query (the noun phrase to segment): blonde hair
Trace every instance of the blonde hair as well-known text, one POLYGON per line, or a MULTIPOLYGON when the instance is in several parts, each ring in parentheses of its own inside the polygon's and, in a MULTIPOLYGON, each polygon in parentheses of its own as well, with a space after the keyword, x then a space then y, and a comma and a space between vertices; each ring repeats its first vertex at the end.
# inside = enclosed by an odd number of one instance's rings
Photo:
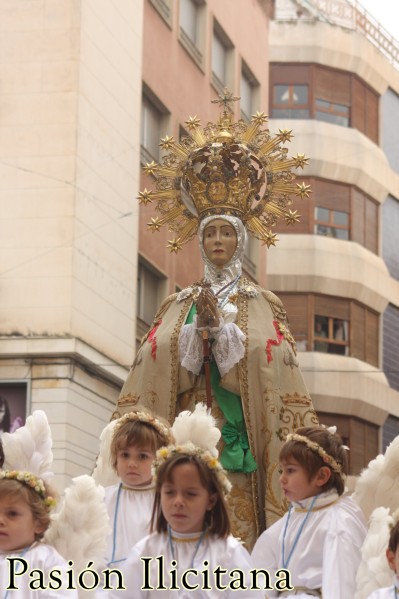
MULTIPOLYGON (((0 480, 0 500, 6 497, 12 497, 24 501, 30 509, 34 520, 39 525, 42 530, 41 532, 35 534, 35 540, 41 539, 50 524, 50 520, 49 507, 41 496, 34 488, 30 487, 23 482, 14 478, 12 479, 4 478, 0 480)), ((44 483, 47 496, 54 496, 54 492, 50 489, 48 485, 44 483)))
POLYGON ((110 453, 111 466, 116 470, 118 452, 128 447, 133 446, 140 448, 151 448, 154 454, 161 447, 168 444, 171 440, 170 425, 161 418, 152 416, 150 412, 146 411, 141 407, 120 418, 121 423, 116 425, 115 431, 111 442, 110 453))

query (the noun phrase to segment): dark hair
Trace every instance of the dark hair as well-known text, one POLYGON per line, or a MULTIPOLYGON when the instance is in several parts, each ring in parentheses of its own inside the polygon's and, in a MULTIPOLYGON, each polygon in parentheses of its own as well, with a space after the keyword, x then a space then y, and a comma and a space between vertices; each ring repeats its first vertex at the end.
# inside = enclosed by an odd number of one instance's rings
POLYGON ((395 526, 392 527, 390 531, 389 541, 388 545, 388 549, 395 553, 399 544, 399 521, 398 521, 395 526))
POLYGON ((231 526, 223 491, 221 486, 214 472, 198 457, 194 455, 182 453, 175 453, 158 467, 156 478, 156 484, 155 497, 151 521, 151 531, 155 530, 159 533, 167 531, 168 524, 163 514, 161 507, 161 491, 162 485, 166 482, 172 482, 172 475, 174 468, 180 465, 188 463, 193 464, 197 467, 200 479, 203 486, 210 495, 217 494, 216 502, 212 509, 206 512, 205 517, 205 524, 207 525, 209 533, 215 535, 220 538, 225 538, 230 534, 231 526))
MULTIPOLYGON (((149 422, 138 420, 128 420, 117 429, 113 436, 110 449, 110 458, 112 466, 116 471, 117 459, 117 455, 119 451, 131 446, 142 448, 150 447, 154 454, 161 447, 167 444, 170 441, 163 435, 149 422)), ((163 425, 164 420, 160 419, 163 425)), ((169 428, 168 424, 165 425, 169 428)), ((140 409, 139 411, 145 411, 140 409)))
POLYGON ((3 446, 1 440, 0 443, 0 468, 2 468, 5 460, 5 458, 3 446))
POLYGON ((4 432, 9 432, 10 430, 11 419, 10 416, 10 411, 7 399, 3 396, 0 396, 0 408, 4 407, 5 411, 4 416, 2 422, 0 422, 0 429, 4 432))
POLYGON ((336 489, 339 495, 343 494, 345 488, 344 475, 348 475, 348 462, 346 452, 341 438, 338 434, 329 432, 326 428, 320 426, 318 427, 304 427, 298 428, 294 433, 306 437, 311 441, 321 446, 329 456, 331 456, 341 467, 341 474, 334 471, 328 463, 324 461, 320 455, 309 447, 304 442, 293 440, 287 441, 281 448, 279 458, 281 462, 285 462, 290 458, 294 459, 307 471, 309 482, 313 479, 321 467, 325 466, 329 467, 331 471, 331 475, 329 479, 321 488, 322 493, 331 489, 336 489))
MULTIPOLYGON (((12 497, 24 501, 30 509, 34 520, 39 524, 42 529, 40 533, 35 533, 35 540, 38 540, 42 538, 50 523, 50 518, 49 509, 44 502, 43 498, 32 488, 22 482, 15 479, 9 479, 5 478, 0 480, 0 499, 7 497, 12 497)), ((46 491, 46 496, 50 496, 54 497, 54 494, 44 482, 46 491)))

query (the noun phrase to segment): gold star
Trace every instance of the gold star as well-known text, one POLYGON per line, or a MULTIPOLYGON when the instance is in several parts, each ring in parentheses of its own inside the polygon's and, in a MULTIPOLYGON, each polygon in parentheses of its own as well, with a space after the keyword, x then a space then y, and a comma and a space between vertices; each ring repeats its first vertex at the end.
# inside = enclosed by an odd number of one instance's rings
POLYGON ((158 221, 160 220, 158 216, 154 218, 151 218, 151 221, 148 223, 147 224, 148 229, 152 231, 151 232, 159 231, 162 224, 158 221))
POLYGON ((140 192, 137 198, 139 200, 139 204, 143 204, 146 205, 150 202, 152 201, 152 197, 151 197, 153 193, 151 190, 147 190, 147 188, 145 188, 144 191, 140 192))
POLYGON ((279 129, 279 133, 278 136, 279 140, 283 143, 288 142, 286 141, 290 142, 293 137, 292 130, 284 129, 283 130, 279 129))
POLYGON ((182 249, 182 245, 178 237, 176 240, 176 238, 172 240, 168 240, 167 250, 168 248, 171 253, 173 252, 176 253, 180 250, 182 249))
POLYGON ((165 150, 169 150, 173 147, 175 142, 173 136, 171 137, 167 135, 163 138, 161 138, 159 146, 163 149, 165 150))
POLYGON ((296 184, 297 186, 296 194, 299 195, 300 195, 301 199, 305 198, 309 198, 309 193, 310 195, 311 191, 310 185, 307 185, 304 183, 300 184, 296 184))
POLYGON ((285 220, 288 226, 289 225, 293 225, 296 223, 300 222, 300 219, 301 215, 299 215, 297 210, 293 211, 290 210, 290 208, 287 215, 286 213, 285 220))
POLYGON ((143 168, 144 172, 147 174, 151 175, 155 175, 156 172, 159 165, 154 161, 151 162, 146 164, 143 168))
POLYGON ((200 126, 200 119, 199 119, 196 114, 194 117, 189 117, 187 121, 185 121, 185 125, 186 124, 188 129, 191 130, 196 128, 200 126))
POLYGON ((255 123, 259 125, 262 125, 268 121, 268 117, 263 111, 261 112, 257 111, 252 117, 251 120, 255 123))
POLYGON ((266 234, 263 239, 263 245, 267 245, 268 248, 273 245, 274 247, 278 241, 277 235, 271 232, 273 231, 269 230, 266 234))
POLYGON ((306 158, 304 154, 298 154, 294 157, 295 163, 295 168, 304 168, 304 166, 308 164, 309 160, 310 159, 306 158))

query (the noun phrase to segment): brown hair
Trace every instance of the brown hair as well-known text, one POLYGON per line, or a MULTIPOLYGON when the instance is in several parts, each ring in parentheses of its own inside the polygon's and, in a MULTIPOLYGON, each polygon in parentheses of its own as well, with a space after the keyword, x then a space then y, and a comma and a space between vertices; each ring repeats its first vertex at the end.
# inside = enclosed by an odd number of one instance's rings
MULTIPOLYGON (((142 448, 150 448, 155 453, 161 447, 168 444, 170 440, 160 433, 161 432, 149 422, 140 420, 129 420, 117 428, 113 436, 110 449, 110 458, 112 467, 116 470, 117 462, 117 455, 119 451, 131 446, 142 448)), ((169 424, 162 419, 158 417, 156 418, 169 429, 169 424)), ((145 412, 141 408, 134 412, 145 412)), ((146 411, 145 413, 151 414, 146 411)))
POLYGON ((321 446, 329 456, 331 456, 341 467, 341 473, 334 472, 330 465, 324 461, 320 455, 309 447, 303 442, 295 440, 287 441, 281 448, 279 458, 281 462, 286 462, 290 458, 294 459, 307 471, 309 482, 313 479, 321 467, 325 466, 329 467, 331 471, 331 475, 329 479, 321 488, 321 493, 335 488, 340 496, 344 493, 345 485, 343 476, 348 473, 348 462, 346 452, 341 437, 335 433, 330 433, 325 427, 319 427, 302 427, 297 429, 295 433, 308 438, 311 441, 321 446))
POLYGON ((395 526, 394 525, 390 531, 390 533, 388 547, 388 549, 395 553, 399 544, 399 521, 398 521, 395 526))
MULTIPOLYGON (((15 479, 9 479, 5 478, 0 480, 0 500, 6 497, 12 497, 24 501, 30 509, 34 520, 42 528, 42 532, 36 533, 35 540, 38 540, 42 538, 50 523, 50 518, 49 509, 44 502, 43 498, 32 488, 22 482, 15 479)), ((54 494, 44 482, 46 491, 46 496, 50 495, 54 498, 54 494)))
POLYGON ((183 453, 176 453, 161 464, 157 470, 155 497, 151 521, 151 531, 155 530, 159 533, 167 531, 168 524, 163 514, 161 507, 161 491, 162 485, 166 482, 172 482, 172 477, 173 469, 179 465, 189 463, 194 464, 197 468, 202 485, 207 490, 210 495, 216 494, 217 498, 214 507, 206 512, 205 517, 205 523, 208 528, 208 532, 220 538, 225 538, 230 534, 231 526, 223 491, 217 478, 210 468, 197 456, 183 453))

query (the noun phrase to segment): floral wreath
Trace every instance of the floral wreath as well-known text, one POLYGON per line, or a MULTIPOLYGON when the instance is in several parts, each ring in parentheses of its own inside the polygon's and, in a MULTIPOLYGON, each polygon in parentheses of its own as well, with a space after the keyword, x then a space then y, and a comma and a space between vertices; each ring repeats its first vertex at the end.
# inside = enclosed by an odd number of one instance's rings
POLYGON ((291 433, 286 436, 286 441, 295 441, 300 442, 306 444, 309 449, 315 453, 318 454, 325 464, 329 466, 334 472, 342 476, 343 476, 342 469, 342 465, 337 462, 332 456, 327 453, 321 445, 315 442, 311 441, 308 437, 295 433, 291 433))
POLYGON ((56 504, 56 500, 52 496, 48 495, 44 484, 43 480, 31 473, 26 471, 10 470, 0 470, 0 479, 4 479, 15 480, 25 485, 29 488, 35 491, 40 497, 43 501, 48 511, 53 508, 56 504))
POLYGON ((195 446, 193 443, 189 442, 178 445, 169 445, 165 447, 161 447, 157 452, 155 461, 153 463, 152 470, 153 478, 156 480, 158 470, 162 464, 175 455, 180 454, 194 456, 203 462, 206 466, 216 477, 222 488, 224 495, 228 495, 231 490, 232 485, 227 476, 226 472, 217 458, 208 451, 195 446))
POLYGON ((173 437, 170 429, 157 418, 146 412, 138 411, 136 412, 130 412, 124 415, 118 419, 117 423, 114 428, 113 436, 115 436, 116 432, 124 425, 128 422, 132 421, 132 422, 136 421, 145 423, 156 429, 159 434, 164 438, 166 443, 169 443, 173 441, 173 437))

